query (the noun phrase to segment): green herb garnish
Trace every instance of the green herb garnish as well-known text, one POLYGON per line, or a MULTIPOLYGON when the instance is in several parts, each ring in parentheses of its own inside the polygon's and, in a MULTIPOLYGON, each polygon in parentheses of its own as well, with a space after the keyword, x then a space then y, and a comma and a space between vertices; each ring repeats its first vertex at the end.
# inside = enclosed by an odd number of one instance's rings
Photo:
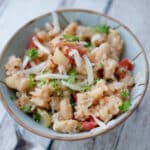
POLYGON ((75 91, 72 89, 68 88, 69 93, 72 95, 73 95, 75 91))
POLYGON ((125 89, 121 91, 120 95, 125 98, 127 98, 129 96, 129 92, 128 89, 125 89))
POLYGON ((57 88, 58 88, 58 80, 57 79, 53 79, 51 82, 52 85, 54 89, 57 88))
POLYGON ((54 95, 58 96, 59 94, 60 96, 60 92, 58 87, 58 83, 59 83, 57 79, 53 79, 51 82, 51 83, 53 87, 54 92, 53 90, 54 95))
POLYGON ((14 97, 12 96, 9 97, 11 98, 9 99, 14 100, 14 97))
POLYGON ((87 84, 87 85, 82 86, 80 90, 81 94, 82 93, 86 91, 91 89, 92 85, 91 84, 87 84))
POLYGON ((39 114, 35 114, 33 117, 35 122, 39 123, 41 119, 41 116, 39 114))
POLYGON ((131 104, 131 101, 129 100, 125 101, 123 103, 119 108, 121 112, 127 112, 131 104))
POLYGON ((77 73, 73 70, 71 70, 68 72, 69 78, 67 81, 70 83, 75 83, 76 81, 76 77, 77 73))
POLYGON ((42 72, 42 74, 44 74, 48 72, 48 69, 46 67, 42 72))
POLYGON ((53 93, 55 96, 59 96, 60 94, 60 93, 59 89, 54 89, 53 93))
POLYGON ((104 64, 102 63, 99 64, 100 68, 104 68, 104 64))
POLYGON ((29 87, 32 88, 35 84, 33 75, 30 74, 29 77, 29 87))
POLYGON ((23 106, 23 111, 26 113, 30 113, 30 106, 26 104, 24 105, 23 106))
POLYGON ((110 27, 106 25, 99 25, 97 26, 96 26, 94 30, 96 31, 94 32, 97 32, 107 34, 109 33, 109 29, 110 27))
POLYGON ((33 48, 31 48, 27 50, 26 55, 27 56, 29 57, 30 61, 31 61, 37 58, 38 57, 38 53, 37 49, 33 48))
POLYGON ((42 86, 46 84, 47 80, 46 79, 42 79, 40 82, 41 87, 42 86))
POLYGON ((94 84, 96 84, 99 80, 100 82, 100 78, 98 78, 94 80, 94 84))
POLYGON ((63 37, 64 39, 72 41, 72 42, 80 40, 79 39, 79 37, 74 35, 70 35, 64 34, 63 37))
POLYGON ((74 108, 76 104, 74 101, 71 101, 71 105, 73 109, 74 108))
POLYGON ((88 41, 86 45, 83 45, 87 48, 91 48, 92 46, 90 42, 89 43, 88 41))

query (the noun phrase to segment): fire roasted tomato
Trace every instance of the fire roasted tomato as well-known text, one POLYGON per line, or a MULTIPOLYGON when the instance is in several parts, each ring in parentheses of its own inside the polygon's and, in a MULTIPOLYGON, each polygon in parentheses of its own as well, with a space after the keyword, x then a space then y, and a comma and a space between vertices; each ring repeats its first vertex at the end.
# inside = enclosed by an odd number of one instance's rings
POLYGON ((83 129, 86 131, 90 130, 97 127, 97 125, 95 121, 94 121, 92 117, 90 117, 90 118, 82 123, 83 129))
POLYGON ((126 58, 124 59, 122 59, 119 63, 120 66, 125 68, 129 70, 132 70, 134 66, 133 63, 126 58))
POLYGON ((72 57, 70 56, 69 55, 70 50, 75 49, 77 50, 81 57, 82 56, 85 54, 86 54, 87 50, 88 49, 79 44, 75 43, 61 41, 61 43, 60 41, 57 45, 56 43, 56 47, 57 47, 61 48, 64 52, 65 56, 69 58, 67 59, 69 59, 71 64, 74 64, 74 61, 72 57))
POLYGON ((32 63, 28 62, 25 68, 27 68, 25 69, 31 68, 31 64, 32 63))

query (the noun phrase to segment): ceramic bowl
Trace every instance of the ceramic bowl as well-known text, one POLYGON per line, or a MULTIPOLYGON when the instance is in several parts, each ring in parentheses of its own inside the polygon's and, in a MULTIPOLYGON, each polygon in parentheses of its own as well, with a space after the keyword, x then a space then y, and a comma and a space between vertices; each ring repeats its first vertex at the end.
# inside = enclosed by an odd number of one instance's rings
MULTIPOLYGON (((134 34, 124 25, 115 19, 112 18, 100 13, 87 10, 72 9, 62 10, 57 11, 59 18, 60 23, 63 29, 69 22, 74 21, 78 21, 84 25, 95 26, 100 23, 109 25, 117 30, 120 34, 124 42, 124 46, 125 50, 123 57, 126 57, 134 61, 135 66, 133 71, 133 75, 135 79, 136 84, 134 88, 132 89, 131 93, 131 97, 132 103, 129 111, 110 121, 106 126, 106 128, 98 127, 88 132, 74 133, 70 134, 66 134, 58 133, 50 129, 44 127, 35 122, 29 117, 22 112, 15 106, 14 101, 9 98, 13 95, 15 98, 15 93, 11 89, 7 88, 3 82, 0 82, 1 99, 6 109, 13 118, 21 125, 32 132, 41 136, 53 139, 66 140, 79 140, 87 138, 96 136, 108 131, 113 128, 117 126, 130 116, 136 109, 142 100, 148 85, 148 65, 146 55, 144 50, 142 46, 134 34)), ((24 51, 27 47, 29 38, 34 34, 34 28, 43 28, 46 22, 52 21, 51 13, 49 13, 34 19, 26 24, 16 32, 13 36, 8 42, 4 49, 0 58, 0 80, 4 82, 5 76, 4 64, 7 62, 9 56, 13 54, 20 57, 24 56, 24 51)))

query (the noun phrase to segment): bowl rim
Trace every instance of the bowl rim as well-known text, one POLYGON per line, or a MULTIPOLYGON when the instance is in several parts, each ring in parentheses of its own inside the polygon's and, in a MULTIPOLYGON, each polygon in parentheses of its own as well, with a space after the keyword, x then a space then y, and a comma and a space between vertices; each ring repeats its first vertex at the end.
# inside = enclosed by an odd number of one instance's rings
MULTIPOLYGON (((49 134, 46 134, 39 130, 37 130, 30 126, 24 122, 20 120, 20 118, 16 116, 14 112, 10 109, 3 95, 0 90, 0 95, 2 103, 5 108, 9 114, 15 121, 26 129, 33 133, 46 138, 60 140, 72 141, 85 139, 97 136, 105 133, 116 127, 125 121, 137 108, 143 99, 148 86, 149 78, 149 70, 147 57, 144 49, 142 45, 138 39, 132 31, 125 25, 121 22, 114 18, 102 13, 91 10, 85 9, 61 9, 54 11, 58 13, 67 12, 71 12, 69 11, 76 12, 82 12, 86 13, 95 14, 99 16, 102 16, 117 23, 121 26, 126 29, 135 40, 141 49, 142 52, 144 56, 144 59, 146 67, 146 83, 142 95, 141 93, 141 97, 137 100, 138 102, 128 114, 120 120, 106 129, 107 130, 98 131, 91 135, 84 135, 81 137, 68 137, 54 136, 49 134)), ((0 55, 0 62, 3 57, 4 53, 7 49, 8 46, 13 39, 21 30, 25 28, 29 25, 41 18, 47 16, 51 14, 53 12, 48 12, 33 19, 29 21, 19 28, 11 37, 5 45, 0 55)))

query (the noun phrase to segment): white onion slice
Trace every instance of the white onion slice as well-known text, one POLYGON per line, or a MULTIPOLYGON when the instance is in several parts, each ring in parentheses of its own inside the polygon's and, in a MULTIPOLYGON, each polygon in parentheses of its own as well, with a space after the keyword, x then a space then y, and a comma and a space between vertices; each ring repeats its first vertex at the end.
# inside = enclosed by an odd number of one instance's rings
POLYGON ((78 43, 82 45, 86 45, 89 44, 85 41, 79 41, 78 43))
POLYGON ((79 86, 83 86, 87 84, 88 82, 89 81, 85 80, 76 84, 79 86))
POLYGON ((103 128, 106 128, 106 124, 98 119, 93 115, 92 116, 94 120, 97 124, 98 125, 103 128))
POLYGON ((58 16, 56 12, 52 12, 53 22, 54 27, 55 31, 56 29, 60 31, 60 26, 58 16))
POLYGON ((22 65, 22 69, 26 69, 25 68, 27 65, 29 61, 29 57, 27 56, 26 55, 23 59, 22 65))
POLYGON ((48 48, 41 44, 37 38, 35 37, 32 38, 32 39, 34 43, 39 49, 41 51, 48 54, 50 53, 48 48))
POLYGON ((67 79, 70 77, 68 75, 60 74, 55 74, 47 73, 49 74, 37 75, 35 78, 35 80, 48 79, 67 79))
POLYGON ((55 35, 55 34, 60 32, 61 28, 60 27, 58 16, 55 12, 52 12, 53 24, 54 26, 53 31, 52 29, 49 33, 50 37, 51 35, 55 35))
POLYGON ((62 81, 62 84, 70 88, 71 89, 78 91, 80 91, 81 87, 77 85, 68 83, 69 82, 62 81))
POLYGON ((45 69, 45 67, 47 63, 48 62, 44 62, 40 64, 35 66, 28 69, 18 71, 17 74, 23 74, 21 73, 28 74, 32 74, 39 73, 44 67, 45 69))
POLYGON ((94 78, 92 64, 91 65, 90 61, 87 56, 88 55, 84 55, 83 57, 85 61, 87 73, 88 75, 88 83, 91 84, 94 82, 94 78))
POLYGON ((69 56, 72 56, 74 59, 77 66, 80 67, 81 65, 82 58, 80 56, 79 52, 77 50, 73 49, 69 52, 69 56))
POLYGON ((33 61, 29 64, 31 64, 31 67, 37 66, 36 65, 33 61))
POLYGON ((65 69, 63 65, 58 65, 58 67, 57 67, 60 74, 65 73, 66 73, 65 69))

